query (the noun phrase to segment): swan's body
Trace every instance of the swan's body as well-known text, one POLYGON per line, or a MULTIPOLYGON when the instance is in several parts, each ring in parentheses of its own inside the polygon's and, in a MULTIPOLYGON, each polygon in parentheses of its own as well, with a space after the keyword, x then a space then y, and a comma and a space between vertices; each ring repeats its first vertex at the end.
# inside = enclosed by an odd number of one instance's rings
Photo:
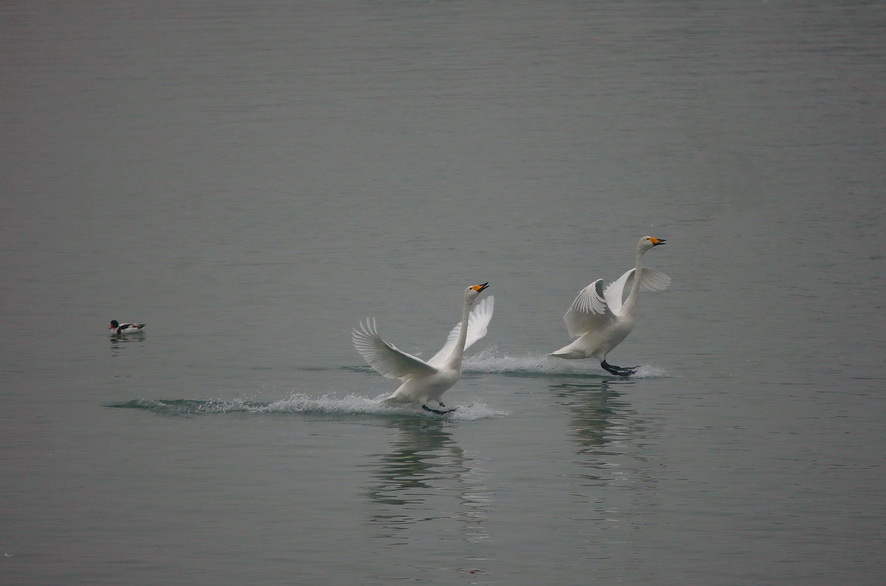
POLYGON ((132 323, 127 322, 125 323, 120 323, 116 320, 112 320, 110 323, 109 329, 115 330, 115 335, 138 333, 142 331, 146 324, 132 323))
POLYGON ((427 361, 404 352, 382 339, 378 333, 374 319, 361 323, 359 328, 353 329, 352 342, 357 350, 371 367, 387 378, 397 378, 403 381, 400 387, 384 401, 391 403, 418 403, 426 410, 440 414, 450 412, 429 407, 428 402, 434 402, 440 407, 445 407, 440 401, 442 394, 456 383, 461 377, 462 362, 465 350, 478 340, 485 336, 494 309, 494 296, 488 296, 471 311, 472 303, 482 291, 488 287, 488 283, 468 287, 465 291, 462 319, 451 331, 443 348, 427 361))
POLYGON ((627 271, 617 280, 607 285, 599 278, 581 290, 564 317, 569 334, 578 338, 550 355, 568 359, 596 358, 601 360, 601 366, 610 373, 621 376, 628 376, 635 373, 638 367, 621 367, 608 364, 606 360, 608 353, 620 344, 633 330, 635 323, 635 315, 640 291, 649 292, 666 290, 672 280, 667 275, 641 265, 642 256, 654 247, 665 244, 665 240, 647 236, 640 239, 637 248, 635 267, 627 271), (628 291, 626 299, 624 295, 626 287, 628 291))

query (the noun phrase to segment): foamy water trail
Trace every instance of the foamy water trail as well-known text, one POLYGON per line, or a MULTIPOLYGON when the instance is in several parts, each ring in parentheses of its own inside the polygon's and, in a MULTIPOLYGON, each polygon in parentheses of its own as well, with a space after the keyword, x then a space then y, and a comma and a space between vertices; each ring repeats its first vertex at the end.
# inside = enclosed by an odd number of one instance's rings
POLYGON ((137 399, 121 403, 110 404, 108 407, 141 409, 160 414, 189 416, 238 413, 265 414, 305 414, 339 416, 345 415, 406 416, 465 421, 502 417, 508 415, 507 411, 497 410, 481 403, 456 406, 456 410, 443 416, 421 410, 417 405, 387 405, 380 400, 386 395, 375 398, 352 395, 341 396, 331 395, 313 396, 301 393, 296 393, 287 398, 271 402, 246 399, 137 399))
MULTIPOLYGON (((107 405, 110 407, 140 409, 160 414, 189 416, 236 413, 265 414, 305 414, 339 416, 361 416, 421 417, 467 421, 503 417, 511 414, 479 402, 466 405, 458 405, 455 411, 442 416, 424 411, 417 405, 390 405, 381 401, 388 393, 373 398, 353 394, 343 395, 332 394, 312 395, 305 393, 293 393, 289 397, 273 401, 264 401, 247 398, 229 399, 138 399, 107 405)), ((468 374, 498 374, 508 376, 562 376, 610 379, 614 376, 602 370, 596 360, 565 360, 542 354, 532 354, 516 356, 503 353, 495 347, 466 358, 462 369, 468 374)), ((656 366, 644 365, 629 379, 660 378, 670 376, 666 370, 656 366)))
MULTIPOLYGON (((614 376, 601 368, 598 361, 593 359, 581 360, 566 360, 545 355, 533 354, 515 356, 504 354, 496 348, 490 348, 465 359, 462 370, 467 373, 481 373, 515 375, 581 376, 587 376, 605 378, 611 378, 614 376)), ((641 365, 638 371, 630 378, 660 378, 669 376, 665 369, 649 365, 641 365)))

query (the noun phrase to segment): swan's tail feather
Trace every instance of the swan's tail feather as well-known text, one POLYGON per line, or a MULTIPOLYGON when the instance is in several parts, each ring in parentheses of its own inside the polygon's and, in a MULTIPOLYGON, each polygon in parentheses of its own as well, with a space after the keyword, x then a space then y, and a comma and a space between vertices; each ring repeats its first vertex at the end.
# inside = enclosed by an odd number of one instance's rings
POLYGON ((401 388, 382 400, 383 403, 390 405, 398 405, 419 402, 423 402, 421 397, 410 391, 401 388))
POLYGON ((591 357, 592 355, 587 352, 587 350, 577 343, 583 338, 578 338, 571 343, 549 354, 551 356, 564 359, 582 359, 591 357))

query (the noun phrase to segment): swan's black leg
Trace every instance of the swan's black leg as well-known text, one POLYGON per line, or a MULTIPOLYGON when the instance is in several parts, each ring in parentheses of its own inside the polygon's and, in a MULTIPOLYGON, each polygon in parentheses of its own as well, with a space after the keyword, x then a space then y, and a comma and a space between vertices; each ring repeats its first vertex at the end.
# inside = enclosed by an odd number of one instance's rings
MULTIPOLYGON (((440 410, 429 407, 427 404, 422 404, 422 409, 440 415, 445 415, 452 412, 456 410, 456 408, 445 410, 440 410)), ((446 407, 442 403, 438 403, 442 407, 446 407)))
POLYGON ((638 370, 639 366, 627 367, 623 367, 610 364, 604 360, 601 363, 601 367, 607 371, 617 376, 629 376, 634 374, 638 370))

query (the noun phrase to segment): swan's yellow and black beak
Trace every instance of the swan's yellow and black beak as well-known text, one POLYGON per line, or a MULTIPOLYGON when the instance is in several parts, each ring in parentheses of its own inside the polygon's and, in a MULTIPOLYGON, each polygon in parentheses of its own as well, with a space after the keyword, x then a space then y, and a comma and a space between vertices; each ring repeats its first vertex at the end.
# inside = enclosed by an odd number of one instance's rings
POLYGON ((653 237, 648 238, 653 245, 654 246, 662 245, 666 244, 666 240, 664 239, 660 239, 653 237))
POLYGON ((484 290, 489 287, 489 283, 487 282, 482 284, 472 286, 471 289, 475 290, 478 294, 482 292, 484 290))

